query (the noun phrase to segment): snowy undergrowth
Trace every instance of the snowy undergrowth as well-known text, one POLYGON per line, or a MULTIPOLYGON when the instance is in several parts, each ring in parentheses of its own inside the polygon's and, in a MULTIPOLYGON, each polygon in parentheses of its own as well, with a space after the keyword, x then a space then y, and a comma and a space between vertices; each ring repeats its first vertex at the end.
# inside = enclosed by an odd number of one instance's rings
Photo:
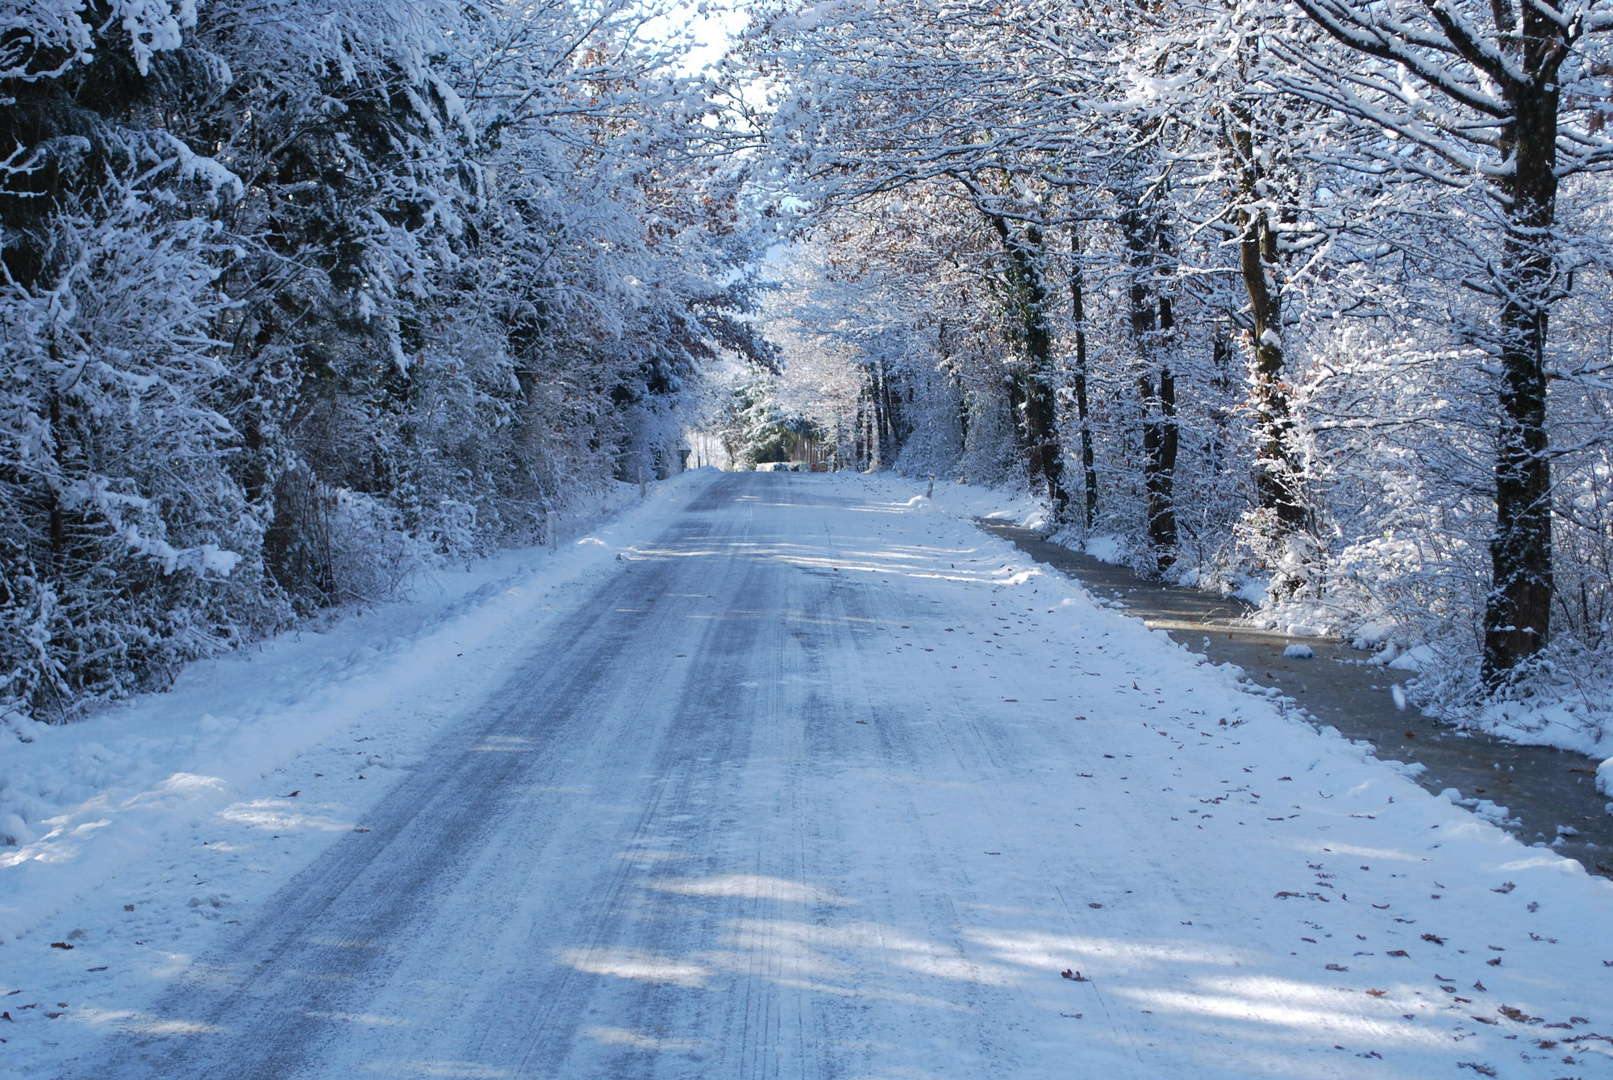
MULTIPOLYGON (((1045 500, 1015 485, 989 487, 938 479, 934 483, 934 502, 938 508, 963 517, 976 517, 1006 522, 1034 529, 1044 529, 1051 520, 1045 500)), ((889 478, 892 489, 917 485, 917 491, 925 491, 928 479, 889 478)))
MULTIPOLYGON (((1553 643, 1516 687, 1487 702, 1453 696, 1454 705, 1445 703, 1443 691, 1450 678, 1442 675, 1441 658, 1436 652, 1431 663, 1421 667, 1426 673, 1416 686, 1427 700, 1423 707, 1431 714, 1469 728, 1483 730, 1518 743, 1555 747, 1613 761, 1613 673, 1608 670, 1606 660, 1589 656, 1567 644, 1553 643)), ((1600 789, 1613 796, 1613 786, 1600 789)))
POLYGON ((443 727, 498 684, 490 679, 532 640, 563 600, 613 568, 618 551, 656 532, 717 474, 707 468, 655 485, 642 502, 635 484, 602 495, 597 515, 571 521, 595 527, 565 536, 557 552, 536 548, 509 551, 459 572, 442 571, 416 582, 415 599, 346 609, 319 629, 283 634, 235 654, 190 665, 169 692, 137 696, 63 727, 12 719, 0 742, 0 994, 42 983, 67 996, 78 977, 69 947, 51 952, 61 971, 38 972, 7 944, 27 939, 67 912, 78 922, 62 932, 62 947, 105 936, 109 922, 139 930, 135 951, 116 967, 124 980, 146 978, 190 952, 186 930, 222 918, 246 897, 265 895, 355 823, 387 789, 390 770, 425 750, 443 727), (216 836, 196 863, 197 833, 205 819, 213 833, 220 822, 240 835, 216 836), (125 880, 148 870, 146 883, 107 896, 101 889, 114 877, 125 880), (291 782, 284 771, 294 762, 302 779, 291 782), (247 862, 215 856, 246 852, 247 862))

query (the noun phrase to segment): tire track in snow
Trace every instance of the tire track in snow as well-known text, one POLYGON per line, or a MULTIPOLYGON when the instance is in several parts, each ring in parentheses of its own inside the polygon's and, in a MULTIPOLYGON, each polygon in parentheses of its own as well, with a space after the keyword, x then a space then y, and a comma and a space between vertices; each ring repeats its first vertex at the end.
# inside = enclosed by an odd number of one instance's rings
POLYGON ((559 622, 545 647, 485 706, 480 731, 451 731, 362 822, 370 831, 338 842, 267 904, 261 919, 215 954, 198 961, 155 1010, 157 1032, 135 1030, 113 1041, 80 1075, 100 1077, 184 1076, 287 1077, 337 1040, 347 1026, 340 1018, 369 1013, 364 986, 384 983, 401 959, 400 952, 440 901, 444 883, 465 875, 467 865, 525 794, 560 775, 560 749, 589 737, 588 719, 610 711, 599 702, 628 693, 635 684, 609 678, 633 636, 633 627, 616 618, 643 594, 644 580, 619 574, 606 580, 593 604, 559 622))

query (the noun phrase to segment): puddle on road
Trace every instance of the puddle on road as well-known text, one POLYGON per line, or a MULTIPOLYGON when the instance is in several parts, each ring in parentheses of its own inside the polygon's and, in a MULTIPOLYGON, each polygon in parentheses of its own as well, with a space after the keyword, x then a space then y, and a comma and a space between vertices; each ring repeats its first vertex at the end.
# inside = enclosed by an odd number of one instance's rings
POLYGON ((1366 654, 1333 640, 1303 638, 1250 628, 1239 621, 1249 608, 1240 601, 1142 579, 1125 569, 1048 542, 1031 529, 977 518, 981 529, 1011 542, 1034 559, 1075 577, 1096 596, 1122 603, 1129 613, 1217 663, 1236 663, 1255 683, 1276 688, 1349 738, 1370 741, 1379 758, 1422 763, 1426 768, 1416 782, 1433 792, 1457 787, 1465 798, 1489 799, 1522 824, 1508 830, 1525 844, 1556 842, 1559 826, 1572 829, 1553 850, 1579 861, 1592 874, 1613 878, 1613 818, 1603 810, 1608 800, 1594 789, 1595 760, 1553 748, 1517 745, 1480 732, 1465 732, 1427 717, 1414 707, 1396 708, 1389 688, 1414 674, 1361 663, 1366 654), (1316 652, 1314 660, 1283 657, 1285 645, 1302 640, 1316 652))

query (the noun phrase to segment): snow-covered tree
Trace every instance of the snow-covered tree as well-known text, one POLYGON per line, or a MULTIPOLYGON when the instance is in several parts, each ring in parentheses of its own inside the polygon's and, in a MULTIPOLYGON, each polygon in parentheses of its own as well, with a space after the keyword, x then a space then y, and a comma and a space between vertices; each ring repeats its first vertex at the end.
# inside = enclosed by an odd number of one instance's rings
POLYGON ((321 606, 390 593, 415 566, 538 536, 553 514, 611 479, 673 468, 684 387, 719 348, 766 352, 742 319, 752 233, 741 222, 745 162, 734 157, 707 83, 675 73, 681 43, 645 35, 664 4, 562 0, 531 5, 265 0, 61 2, 25 5, 0 25, 0 307, 0 362, 7 409, 0 455, 0 705, 64 717, 85 700, 164 682, 185 659, 228 646, 321 606))

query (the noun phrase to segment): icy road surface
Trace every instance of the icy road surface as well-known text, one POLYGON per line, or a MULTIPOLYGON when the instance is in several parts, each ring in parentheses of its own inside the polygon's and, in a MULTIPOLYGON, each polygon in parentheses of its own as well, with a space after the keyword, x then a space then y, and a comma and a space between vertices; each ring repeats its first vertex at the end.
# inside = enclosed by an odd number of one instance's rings
POLYGON ((1613 889, 1547 850, 1527 848, 1336 737, 1323 735, 1059 578, 1038 574, 1005 545, 897 485, 849 478, 745 473, 710 481, 658 537, 646 536, 543 634, 360 821, 173 979, 146 1012, 85 1049, 80 1077, 244 1078, 1013 1077, 1548 1077, 1613 1075, 1613 889))

